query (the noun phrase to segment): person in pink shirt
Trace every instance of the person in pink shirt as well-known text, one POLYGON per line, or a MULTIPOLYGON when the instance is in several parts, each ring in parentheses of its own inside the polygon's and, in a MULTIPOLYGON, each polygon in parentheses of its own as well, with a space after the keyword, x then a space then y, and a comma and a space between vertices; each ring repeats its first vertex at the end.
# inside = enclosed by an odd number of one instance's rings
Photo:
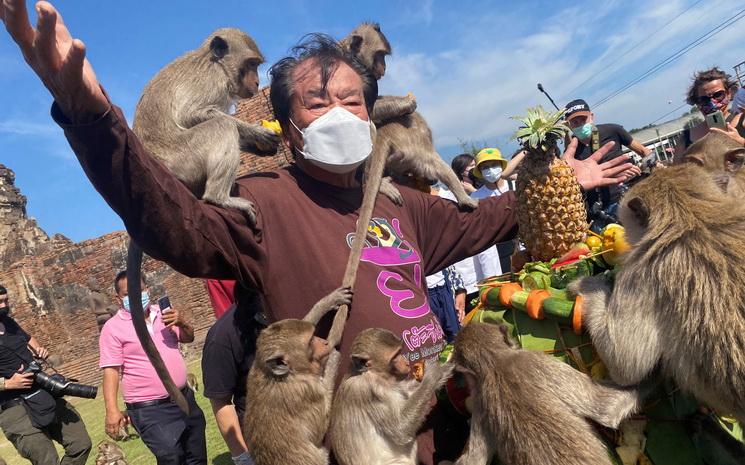
POLYGON ((114 285, 120 308, 117 314, 104 324, 99 338, 100 358, 99 364, 103 372, 103 388, 106 412, 105 429, 110 437, 117 438, 122 427, 131 422, 143 441, 155 456, 158 465, 206 464, 205 418, 194 398, 194 393, 186 385, 186 366, 178 347, 179 342, 191 343, 194 339, 193 329, 184 319, 178 309, 168 308, 161 310, 158 305, 151 305, 146 284, 143 280, 141 300, 146 313, 146 323, 152 338, 174 382, 180 386, 189 403, 190 413, 186 416, 170 399, 136 336, 129 311, 126 271, 121 271, 115 278, 114 285), (117 399, 120 379, 127 413, 118 410, 117 399))

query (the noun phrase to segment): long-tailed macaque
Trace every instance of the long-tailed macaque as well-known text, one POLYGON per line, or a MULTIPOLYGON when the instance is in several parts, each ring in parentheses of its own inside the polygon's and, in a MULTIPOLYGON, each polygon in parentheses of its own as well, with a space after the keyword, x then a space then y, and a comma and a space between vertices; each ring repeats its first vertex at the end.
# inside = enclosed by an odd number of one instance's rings
POLYGON ((515 465, 611 465, 610 456, 588 420, 613 428, 638 408, 639 398, 635 391, 623 390, 594 383, 590 377, 549 355, 515 348, 507 338, 506 327, 491 324, 470 322, 456 336, 453 358, 457 370, 465 375, 474 403, 470 434, 466 449, 455 465, 487 464, 495 453, 502 464, 515 465))
POLYGON ((702 167, 713 176, 718 185, 729 195, 745 199, 745 171, 742 167, 745 162, 745 148, 726 135, 711 132, 691 145, 683 155, 682 161, 695 164, 702 167))
POLYGON ((431 400, 436 390, 444 384, 452 370, 452 365, 440 366, 436 361, 426 367, 421 383, 409 377, 410 369, 409 362, 402 354, 402 340, 391 332, 383 329, 371 328, 363 331, 356 337, 351 348, 351 370, 339 387, 333 403, 329 432, 331 444, 335 456, 340 465, 358 465, 383 464, 416 465, 417 450, 416 433, 423 423, 431 405, 431 400))
POLYGON ((663 375, 673 379, 679 388, 692 394, 700 401, 721 412, 732 414, 741 422, 745 422, 745 257, 745 207, 741 198, 725 195, 709 171, 692 163, 683 163, 654 173, 631 188, 624 197, 618 212, 632 248, 625 254, 623 264, 612 286, 601 277, 584 278, 572 284, 570 289, 584 297, 584 321, 596 349, 608 368, 611 377, 620 385, 638 384, 659 367, 663 375))
POLYGON ((246 413, 244 419, 244 437, 256 465, 328 465, 328 451, 322 446, 328 425, 332 396, 340 356, 332 344, 314 335, 315 325, 327 312, 351 303, 352 292, 350 288, 339 288, 318 302, 303 320, 288 319, 272 323, 259 334, 256 344, 256 353, 247 381, 246 413))
MULTIPOLYGON (((386 169, 395 178, 401 179, 409 174, 429 182, 441 181, 452 191, 459 205, 471 208, 477 207, 477 202, 466 193, 456 175, 434 148, 432 133, 424 118, 416 111, 416 101, 411 94, 403 97, 395 96, 382 96, 377 99, 371 118, 378 128, 373 154, 379 153, 387 159, 386 169)), ((385 57, 392 53, 391 46, 377 23, 363 23, 340 42, 343 47, 360 60, 378 80, 384 76, 386 68, 385 57)), ((392 185, 384 183, 380 190, 396 202, 398 198, 392 185)))
MULTIPOLYGON (((252 204, 247 199, 229 196, 240 164, 240 147, 252 148, 261 151, 274 151, 280 138, 273 132, 258 125, 249 124, 228 114, 231 106, 237 99, 250 97, 258 91, 258 66, 265 60, 255 42, 245 33, 235 28, 225 28, 214 31, 198 49, 188 52, 163 68, 146 86, 135 111, 133 130, 149 153, 159 160, 198 197, 205 201, 219 206, 239 209, 254 223, 255 214, 252 204)), ((145 351, 169 394, 184 412, 188 409, 183 395, 173 382, 147 331, 139 298, 133 298, 132 313, 134 327, 145 351)), ((134 242, 130 241, 128 256, 128 291, 130 296, 139 296, 142 254, 134 242)))

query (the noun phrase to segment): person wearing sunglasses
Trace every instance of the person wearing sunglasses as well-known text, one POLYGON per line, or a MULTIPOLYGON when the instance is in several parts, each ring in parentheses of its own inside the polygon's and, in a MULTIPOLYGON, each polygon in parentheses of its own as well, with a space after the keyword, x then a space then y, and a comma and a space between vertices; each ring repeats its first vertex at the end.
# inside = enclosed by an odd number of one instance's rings
POLYGON ((686 100, 688 104, 697 106, 704 116, 721 110, 728 127, 724 130, 716 128, 709 128, 705 121, 691 128, 690 139, 694 142, 704 136, 710 131, 719 132, 730 137, 741 145, 745 146, 745 119, 737 109, 730 109, 730 104, 738 87, 737 82, 728 74, 717 67, 694 73, 693 81, 688 91, 686 100))

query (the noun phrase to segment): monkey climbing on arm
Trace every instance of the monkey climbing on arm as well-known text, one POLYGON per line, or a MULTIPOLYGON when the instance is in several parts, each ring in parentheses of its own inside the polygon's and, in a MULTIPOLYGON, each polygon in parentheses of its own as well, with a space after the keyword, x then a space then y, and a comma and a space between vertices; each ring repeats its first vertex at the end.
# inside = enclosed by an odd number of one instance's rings
POLYGON ((244 420, 244 434, 247 446, 256 465, 327 465, 329 455, 322 443, 327 429, 332 396, 339 360, 339 354, 330 343, 314 335, 315 326, 320 318, 328 312, 351 302, 352 293, 350 288, 339 288, 318 302, 303 320, 281 320, 270 325, 261 332, 257 340, 255 358, 247 379, 246 413, 244 420))
MULTIPOLYGON (((198 49, 188 52, 164 67, 146 86, 135 111, 133 130, 149 153, 157 159, 197 197, 221 207, 238 209, 244 212, 251 224, 255 224, 256 216, 253 205, 247 199, 229 196, 238 172, 241 148, 269 151, 275 150, 280 138, 275 133, 258 125, 246 123, 228 114, 231 106, 237 99, 252 97, 258 90, 258 66, 265 60, 252 38, 238 29, 224 28, 213 32, 198 49)), ((147 331, 141 306, 135 302, 131 309, 133 323, 140 341, 169 393, 183 410, 187 407, 179 389, 173 383, 147 331)), ((128 284, 130 295, 140 295, 141 268, 136 262, 135 254, 142 258, 142 252, 134 241, 129 242, 128 284)))

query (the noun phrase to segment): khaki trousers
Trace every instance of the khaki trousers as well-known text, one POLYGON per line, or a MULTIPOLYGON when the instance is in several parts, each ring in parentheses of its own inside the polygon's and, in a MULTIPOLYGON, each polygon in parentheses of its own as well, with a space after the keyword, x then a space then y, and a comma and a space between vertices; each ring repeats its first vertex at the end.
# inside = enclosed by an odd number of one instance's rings
POLYGON ((59 398, 57 404, 55 420, 47 427, 40 429, 33 426, 25 408, 23 404, 15 405, 0 413, 0 426, 7 438, 14 446, 21 456, 31 461, 32 465, 84 465, 92 447, 91 441, 84 424, 76 410, 63 399, 59 398), (60 461, 52 440, 56 441, 64 447, 65 454, 60 461))

